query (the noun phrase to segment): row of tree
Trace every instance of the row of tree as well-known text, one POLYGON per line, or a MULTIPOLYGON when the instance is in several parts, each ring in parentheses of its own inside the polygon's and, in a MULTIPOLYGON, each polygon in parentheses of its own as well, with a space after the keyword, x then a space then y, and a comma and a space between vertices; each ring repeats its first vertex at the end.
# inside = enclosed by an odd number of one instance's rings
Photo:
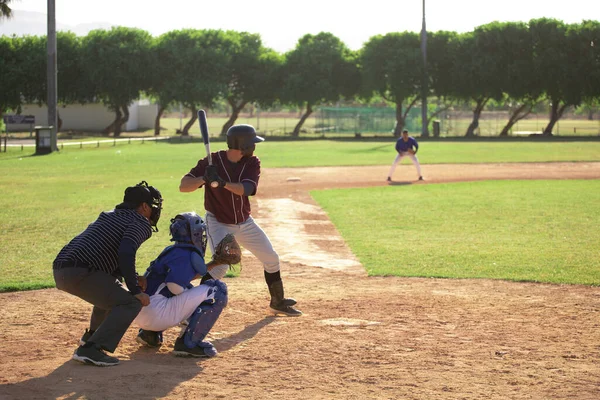
MULTIPOLYGON (((191 111, 191 118, 182 130, 185 135, 195 122, 198 107, 210 108, 218 99, 225 99, 233 111, 222 129, 222 135, 234 123, 241 110, 249 103, 268 107, 276 103, 300 106, 305 111, 292 133, 297 136, 303 123, 318 105, 335 103, 341 99, 367 99, 377 95, 396 107, 397 133, 403 128, 405 119, 411 108, 419 103, 425 68, 427 73, 427 93, 443 104, 458 102, 473 104, 473 119, 465 135, 475 135, 480 114, 490 100, 510 104, 512 112, 500 135, 507 135, 512 125, 524 117, 542 100, 550 101, 551 107, 550 117, 544 133, 549 134, 566 109, 600 97, 600 21, 585 21, 579 24, 568 24, 552 19, 537 19, 529 22, 491 23, 462 34, 444 31, 429 33, 427 63, 422 59, 420 35, 412 32, 389 33, 372 37, 359 51, 351 51, 340 39, 329 33, 308 34, 301 38, 294 49, 283 55, 262 45, 260 35, 243 32, 212 30, 184 30, 172 31, 155 38, 143 30, 121 27, 108 30, 96 30, 83 37, 65 32, 58 33, 58 95, 60 104, 102 102, 115 113, 115 121, 104 131, 119 136, 121 127, 128 119, 128 105, 145 93, 160 105, 155 128, 156 135, 160 130, 159 121, 164 110, 172 104, 182 104, 191 111)), ((44 103, 46 96, 46 36, 5 37, 0 38, 0 114, 9 109, 19 110, 23 103, 44 103)), ((431 112, 430 118, 445 108, 441 106, 431 112)))

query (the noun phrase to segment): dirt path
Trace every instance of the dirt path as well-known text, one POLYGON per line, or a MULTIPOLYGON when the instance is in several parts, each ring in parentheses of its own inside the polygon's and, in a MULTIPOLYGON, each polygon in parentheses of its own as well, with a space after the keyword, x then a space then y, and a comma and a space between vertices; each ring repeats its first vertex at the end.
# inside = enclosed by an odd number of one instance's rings
MULTIPOLYGON (((136 329, 130 329, 116 353, 123 360, 120 366, 102 369, 84 366, 69 360, 88 321, 90 307, 74 297, 53 289, 30 292, 0 294, 0 355, 3 365, 0 375, 0 399, 35 398, 140 398, 307 399, 600 399, 600 288, 492 281, 401 278, 368 278, 323 211, 309 197, 308 189, 386 185, 387 167, 274 169, 264 171, 254 214, 271 238, 282 259, 282 273, 287 292, 297 298, 305 315, 299 318, 272 318, 265 313, 268 297, 261 267, 252 255, 244 253, 241 277, 227 280, 232 300, 210 335, 221 355, 213 359, 201 361, 173 357, 170 353, 177 329, 166 331, 166 344, 157 352, 138 347, 134 340, 136 329)), ((424 166, 425 183, 489 179, 600 179, 600 163, 553 163, 549 164, 433 165, 424 166)), ((408 184, 415 174, 412 165, 401 165, 396 172, 397 184, 408 184)))

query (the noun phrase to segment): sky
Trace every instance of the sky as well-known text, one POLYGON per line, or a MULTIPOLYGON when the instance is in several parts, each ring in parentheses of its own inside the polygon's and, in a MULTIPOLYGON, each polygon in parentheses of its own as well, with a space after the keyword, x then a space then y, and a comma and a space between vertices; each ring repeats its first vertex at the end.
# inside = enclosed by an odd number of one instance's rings
MULTIPOLYGON (((156 36, 172 30, 187 28, 235 30, 261 34, 264 45, 283 53, 294 48, 299 38, 308 33, 314 34, 324 31, 334 34, 353 50, 359 49, 372 36, 390 32, 407 31, 420 32, 422 24, 422 0, 370 0, 363 2, 348 0, 301 0, 297 1, 275 0, 214 0, 209 2, 201 0, 55 0, 57 21, 71 26, 90 23, 102 23, 141 28, 156 36)), ((558 19, 568 23, 577 23, 585 19, 600 20, 600 0, 572 0, 566 1, 538 0, 425 0, 427 31, 447 30, 459 32, 467 32, 480 25, 495 21, 527 21, 531 19, 545 17, 558 19)), ((48 0, 12 0, 12 9, 46 13, 48 0)))

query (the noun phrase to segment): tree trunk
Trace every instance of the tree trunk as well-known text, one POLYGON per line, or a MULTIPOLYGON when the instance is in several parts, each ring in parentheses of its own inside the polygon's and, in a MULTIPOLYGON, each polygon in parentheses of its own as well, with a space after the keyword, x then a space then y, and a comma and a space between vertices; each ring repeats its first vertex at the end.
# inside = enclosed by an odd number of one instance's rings
POLYGON ((307 103, 306 110, 307 111, 303 114, 298 123, 295 127, 292 133, 293 138, 294 137, 298 137, 302 126, 305 122, 307 118, 311 115, 313 111, 312 107, 310 103, 307 103))
POLYGON ((475 131, 479 125, 479 119, 484 107, 489 100, 489 98, 481 98, 477 100, 475 109, 473 111, 473 119, 468 128, 465 135, 467 137, 471 137, 475 136, 475 131))
POLYGON ((236 100, 230 99, 227 100, 231 106, 232 110, 231 115, 224 125, 223 124, 222 130, 220 134, 222 137, 226 136, 228 129, 233 126, 239 115, 241 111, 245 106, 249 102, 242 100, 238 106, 235 101, 236 100))
POLYGON ((520 120, 524 118, 531 113, 535 104, 528 103, 524 103, 519 107, 511 114, 507 123, 500 132, 499 136, 504 137, 508 136, 509 132, 516 123, 520 120))
POLYGON ((396 125, 393 133, 394 137, 400 137, 405 124, 405 119, 403 111, 403 104, 402 106, 403 99, 399 100, 401 101, 396 102, 395 108, 396 120, 396 125))
POLYGON ((433 119, 443 112, 447 111, 451 106, 452 105, 445 105, 440 108, 439 108, 434 112, 430 115, 428 117, 428 125, 426 128, 426 133, 428 137, 429 135, 429 124, 430 126, 433 122, 433 119))
POLYGON ((116 123, 113 136, 116 138, 120 137, 122 131, 122 127, 129 119, 129 115, 130 117, 129 111, 127 105, 125 105, 119 108, 123 111, 120 117, 120 120, 116 123))
POLYGON ((594 119, 594 111, 590 106, 590 109, 588 111, 587 119, 591 121, 592 120, 594 119))
POLYGON ((194 105, 187 106, 191 112, 191 117, 189 121, 184 125, 182 132, 182 136, 189 136, 189 130, 197 120, 197 111, 198 111, 195 105, 194 105))
POLYGON ((57 109, 57 132, 60 132, 63 124, 63 121, 60 116, 60 113, 57 109))
POLYGON ((566 104, 560 105, 560 100, 555 101, 555 99, 551 99, 552 102, 550 116, 550 120, 547 126, 544 128, 543 133, 544 136, 551 136, 553 135, 552 131, 556 123, 562 116, 567 106, 566 104))
POLYGON ((163 114, 166 108, 165 106, 161 105, 159 105, 158 111, 155 119, 154 128, 154 134, 155 136, 159 136, 160 134, 160 121, 163 114))
POLYGON ((112 132, 115 132, 115 137, 117 137, 117 125, 119 128, 118 127, 120 135, 120 122, 122 118, 122 114, 119 106, 115 106, 117 107, 111 107, 112 109, 115 113, 115 120, 108 125, 102 132, 103 134, 108 135, 112 132))

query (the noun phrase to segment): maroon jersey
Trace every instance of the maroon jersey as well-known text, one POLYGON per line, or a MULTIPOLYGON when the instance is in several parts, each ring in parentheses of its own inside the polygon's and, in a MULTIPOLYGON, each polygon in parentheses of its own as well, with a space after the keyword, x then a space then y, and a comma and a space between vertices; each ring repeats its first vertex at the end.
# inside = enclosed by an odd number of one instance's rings
MULTIPOLYGON (((204 204, 205 210, 215 215, 216 219, 220 222, 226 224, 238 224, 244 222, 249 218, 251 211, 250 202, 247 196, 239 196, 224 188, 213 188, 208 185, 205 186, 204 204)), ((227 158, 226 151, 223 150, 212 154, 212 158, 213 164, 217 166, 218 175, 226 181, 234 183, 240 183, 249 182, 254 185, 254 189, 251 195, 256 195, 260 172, 260 162, 259 158, 255 156, 242 158, 239 162, 235 163, 230 162, 227 158)), ((198 177, 204 176, 205 169, 208 164, 207 157, 198 161, 197 165, 191 169, 187 176, 198 177)))

